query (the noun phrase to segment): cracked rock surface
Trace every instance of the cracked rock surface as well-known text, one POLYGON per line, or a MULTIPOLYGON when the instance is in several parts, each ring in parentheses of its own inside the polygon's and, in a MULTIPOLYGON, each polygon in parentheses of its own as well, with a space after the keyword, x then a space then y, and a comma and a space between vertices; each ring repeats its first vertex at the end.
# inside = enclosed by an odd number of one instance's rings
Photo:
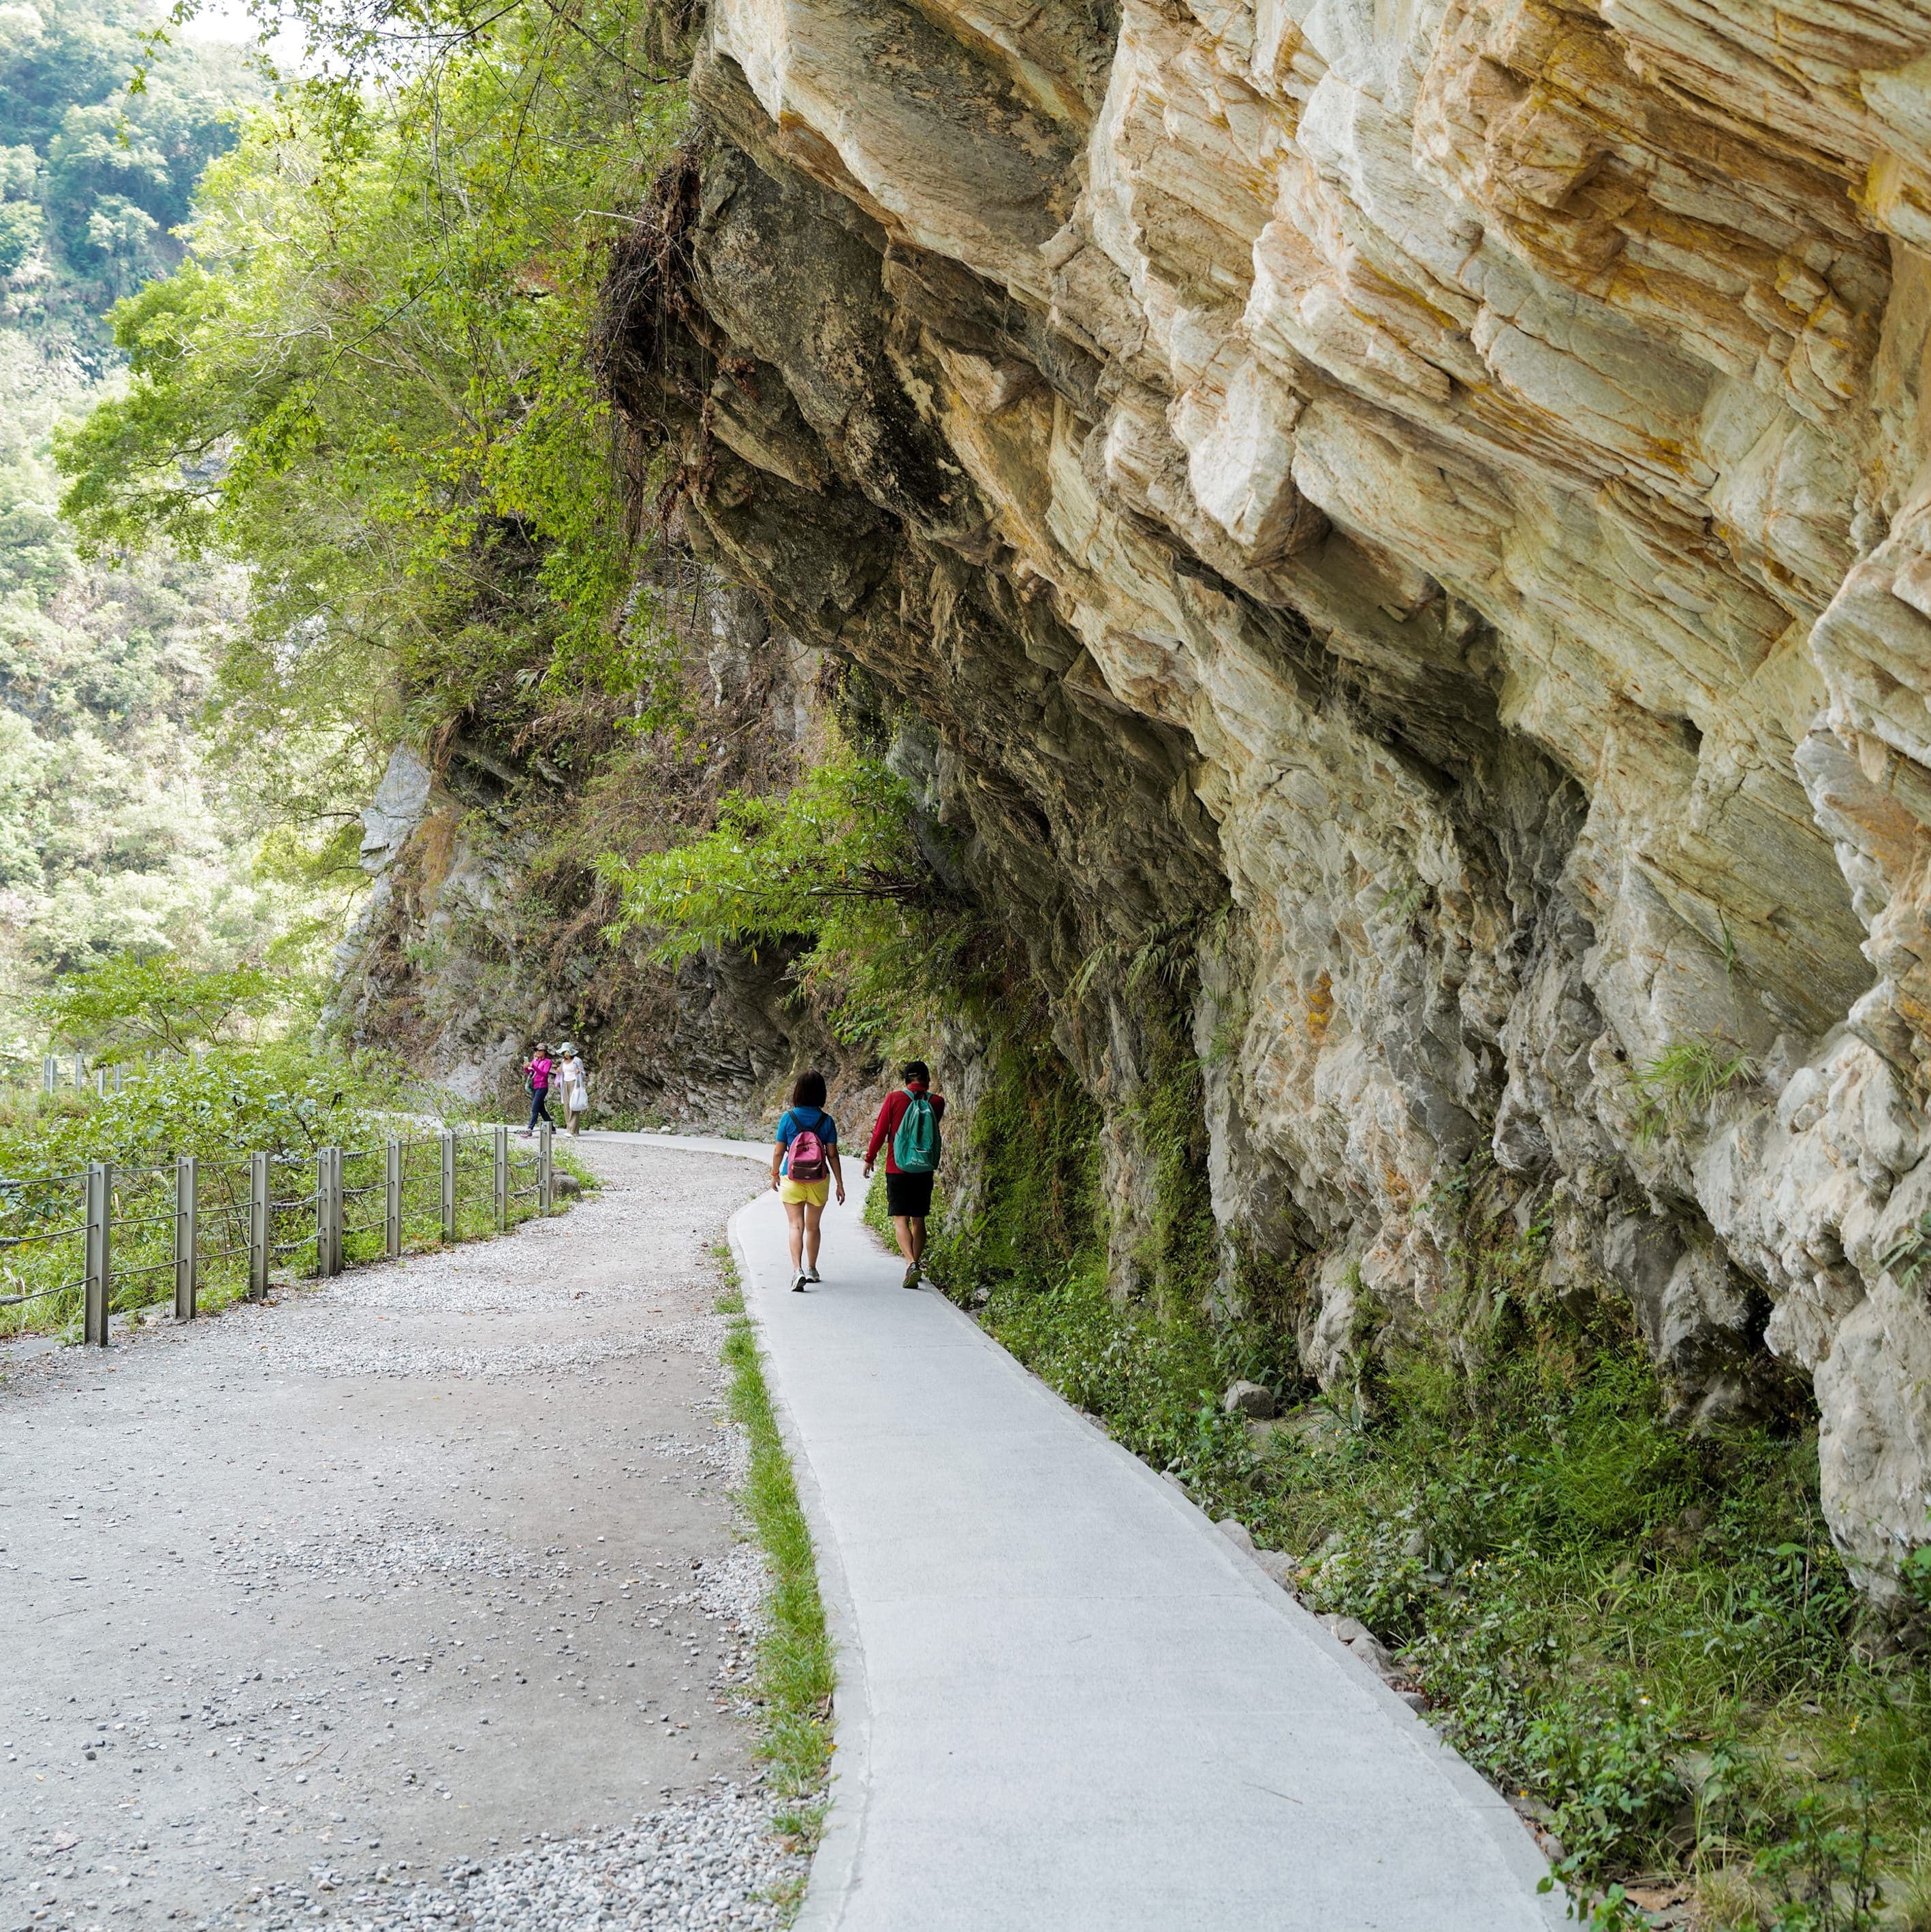
POLYGON ((718 1231, 749 1190, 743 1164, 713 1156, 584 1142, 605 1187, 569 1214, 494 1241, 353 1271, 333 1284, 186 1327, 143 1328, 109 1350, 0 1356, 0 1598, 14 1660, 0 1693, 0 1927, 578 1925, 595 1899, 613 1927, 774 1924, 767 1895, 803 1863, 770 1829, 743 1699, 764 1575, 755 1548, 740 1541, 728 1496, 742 1450, 720 1406, 718 1231))
MULTIPOLYGON (((692 80, 702 130, 660 182, 612 287, 611 381, 632 424, 679 466, 678 526, 707 567, 755 590, 778 631, 855 664, 938 848, 1057 1000, 1055 1040, 1107 1120, 1104 1182, 1116 1286, 1131 1293, 1155 1211, 1131 1117, 1155 1074, 1143 988, 1194 975, 1181 1024, 1200 1055, 1224 1302, 1238 1303, 1256 1260, 1294 1271, 1303 1365, 1328 1387, 1357 1372, 1359 1336, 1452 1350, 1467 1185, 1545 1237, 1552 1287, 1627 1304, 1686 1426, 1777 1410, 1798 1382, 1818 1405, 1824 1508, 1859 1581, 1893 1600, 1900 1555, 1931 1532, 1931 17, 1921 5, 1679 0, 1137 0, 1047 9, 932 0, 719 0, 707 11, 692 80)), ((964 1040, 951 1052, 962 1128, 986 1076, 964 1040)))

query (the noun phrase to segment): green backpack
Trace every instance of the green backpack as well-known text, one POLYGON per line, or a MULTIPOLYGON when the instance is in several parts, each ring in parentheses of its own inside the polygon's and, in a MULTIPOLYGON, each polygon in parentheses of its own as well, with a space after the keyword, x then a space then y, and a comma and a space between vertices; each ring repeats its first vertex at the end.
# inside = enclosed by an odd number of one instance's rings
POLYGON ((893 1161, 899 1172, 909 1174, 928 1174, 935 1172, 940 1160, 941 1146, 938 1118, 928 1097, 914 1094, 902 1118, 893 1141, 893 1161))

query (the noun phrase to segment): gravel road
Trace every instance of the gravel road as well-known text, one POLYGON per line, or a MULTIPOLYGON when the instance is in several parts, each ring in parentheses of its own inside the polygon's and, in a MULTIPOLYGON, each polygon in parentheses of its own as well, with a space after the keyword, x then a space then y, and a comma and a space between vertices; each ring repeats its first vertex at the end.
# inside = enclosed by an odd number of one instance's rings
POLYGON ((0 1928, 215 1927, 762 1928, 780 1922, 770 1892, 798 1882, 804 1861, 771 1832, 741 1698, 763 1573, 728 1501, 740 1440, 722 1414, 716 1243, 756 1178, 731 1159, 587 1140, 583 1149, 605 1186, 569 1214, 494 1241, 375 1268, 191 1326, 146 1327, 105 1352, 0 1346, 0 1596, 12 1666, 0 1682, 0 1928))

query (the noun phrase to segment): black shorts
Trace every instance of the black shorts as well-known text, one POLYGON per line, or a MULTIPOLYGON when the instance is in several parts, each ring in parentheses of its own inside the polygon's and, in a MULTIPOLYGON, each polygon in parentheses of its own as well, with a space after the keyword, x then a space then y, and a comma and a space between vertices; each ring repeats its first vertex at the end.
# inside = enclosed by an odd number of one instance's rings
POLYGON ((893 1217, 923 1218, 929 1214, 934 1178, 932 1174, 902 1174, 887 1172, 886 1181, 888 1214, 893 1217))

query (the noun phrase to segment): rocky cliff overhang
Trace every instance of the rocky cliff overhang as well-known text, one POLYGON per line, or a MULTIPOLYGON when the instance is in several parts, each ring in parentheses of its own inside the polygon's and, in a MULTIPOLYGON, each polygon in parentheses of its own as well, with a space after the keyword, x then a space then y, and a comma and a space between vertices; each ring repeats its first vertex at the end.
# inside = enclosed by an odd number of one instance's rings
MULTIPOLYGON (((1842 1549, 1879 1592, 1931 1502, 1931 1316, 1911 1258, 1930 1204, 1931 938, 1931 16, 1916 5, 1498 0, 1008 5, 1001 0, 714 0, 692 81, 708 131, 662 194, 614 378, 631 415, 677 441, 686 529, 800 635, 863 663, 903 708, 908 768, 1056 984, 1099 949, 1191 930, 1230 900, 1239 943, 1203 961, 1197 1036, 1234 1042, 1209 1058, 1216 1208, 1227 1228, 1322 1251, 1323 1305, 1303 1343, 1317 1371, 1337 1372, 1359 1298, 1425 1310, 1452 1273, 1437 1184, 1484 1149, 1551 1221, 1557 1279, 1626 1292, 1687 1419, 1713 1420, 1752 1402, 1779 1361, 1813 1380, 1827 1511, 1842 1549)), ((1131 1075, 1125 1037, 1074 1043, 1097 1089, 1131 1075)))

